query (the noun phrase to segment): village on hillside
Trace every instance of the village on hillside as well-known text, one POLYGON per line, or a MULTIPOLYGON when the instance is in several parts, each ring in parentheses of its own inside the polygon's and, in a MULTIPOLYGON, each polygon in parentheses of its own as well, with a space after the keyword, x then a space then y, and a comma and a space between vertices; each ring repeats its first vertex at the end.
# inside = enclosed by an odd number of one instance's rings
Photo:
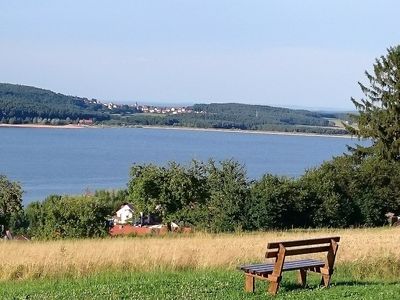
POLYGON ((118 109, 121 110, 130 109, 140 113, 168 114, 172 114, 174 115, 179 114, 192 113, 193 109, 189 106, 160 106, 145 104, 139 104, 136 101, 135 104, 119 104, 111 102, 102 102, 96 99, 85 99, 86 102, 90 104, 98 104, 103 105, 106 109, 110 110, 114 110, 118 109))

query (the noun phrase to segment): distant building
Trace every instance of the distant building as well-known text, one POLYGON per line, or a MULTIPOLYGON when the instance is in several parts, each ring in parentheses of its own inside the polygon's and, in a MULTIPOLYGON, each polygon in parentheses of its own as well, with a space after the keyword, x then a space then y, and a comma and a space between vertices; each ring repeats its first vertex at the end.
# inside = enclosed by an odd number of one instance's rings
POLYGON ((134 213, 134 209, 132 205, 130 204, 123 204, 120 209, 116 212, 116 216, 113 217, 114 224, 126 224, 130 222, 128 221, 132 221, 134 213))
POLYGON ((93 125, 93 119, 81 119, 83 120, 79 120, 79 124, 82 125, 93 125))

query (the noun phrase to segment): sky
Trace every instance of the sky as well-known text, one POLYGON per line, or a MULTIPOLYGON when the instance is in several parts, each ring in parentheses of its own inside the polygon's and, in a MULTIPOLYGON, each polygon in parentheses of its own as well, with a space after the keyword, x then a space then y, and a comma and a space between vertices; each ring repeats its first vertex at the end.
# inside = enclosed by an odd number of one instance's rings
POLYGON ((0 81, 39 87, 70 95, 95 98, 105 102, 149 104, 232 102, 306 108, 344 110, 354 109, 349 97, 362 97, 357 81, 366 82, 365 70, 371 70, 375 58, 385 54, 387 48, 399 44, 400 26, 400 1, 344 0, 327 1, 313 0, 138 0, 107 1, 103 0, 69 1, 39 0, 32 1, 0 0, 0 81))

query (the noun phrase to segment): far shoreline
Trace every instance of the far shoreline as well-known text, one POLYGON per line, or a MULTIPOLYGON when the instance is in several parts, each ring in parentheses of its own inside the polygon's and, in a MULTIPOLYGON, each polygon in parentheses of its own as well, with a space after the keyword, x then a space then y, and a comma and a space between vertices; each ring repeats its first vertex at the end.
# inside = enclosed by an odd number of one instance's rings
POLYGON ((248 130, 234 129, 228 129, 206 128, 182 127, 162 126, 158 126, 145 125, 138 127, 124 127, 127 128, 135 128, 150 129, 173 130, 201 131, 202 132, 219 132, 234 133, 255 134, 270 135, 293 136, 317 137, 341 138, 354 139, 358 138, 348 134, 344 135, 334 134, 321 134, 315 133, 295 132, 273 131, 248 130))
POLYGON ((41 129, 41 128, 60 129, 78 129, 87 128, 87 126, 78 125, 74 124, 60 125, 53 125, 33 124, 0 124, 0 128, 36 128, 41 129))
POLYGON ((340 138, 353 139, 358 138, 348 134, 344 135, 336 134, 320 134, 316 133, 296 132, 272 131, 249 130, 235 129, 202 128, 186 127, 161 126, 143 125, 121 126, 99 125, 78 125, 74 124, 62 125, 52 125, 30 124, 0 124, 0 128, 21 128, 44 129, 70 129, 101 128, 105 129, 108 128, 121 128, 144 129, 174 130, 188 131, 211 132, 237 133, 248 134, 276 135, 285 136, 293 136, 316 137, 340 138))

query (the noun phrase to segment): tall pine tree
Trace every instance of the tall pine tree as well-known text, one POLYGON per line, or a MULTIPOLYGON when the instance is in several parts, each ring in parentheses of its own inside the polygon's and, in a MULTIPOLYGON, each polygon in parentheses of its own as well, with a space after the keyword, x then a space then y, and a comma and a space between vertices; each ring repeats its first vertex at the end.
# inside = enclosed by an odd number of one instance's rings
POLYGON ((373 75, 366 71, 365 74, 369 81, 369 87, 359 82, 362 91, 365 97, 358 101, 351 97, 351 99, 359 113, 358 115, 354 116, 357 126, 356 127, 346 126, 349 132, 361 138, 370 138, 373 143, 371 147, 367 148, 359 146, 355 149, 355 153, 367 155, 374 154, 384 159, 393 160, 400 160, 400 45, 387 49, 387 55, 376 59, 373 69, 373 75))

